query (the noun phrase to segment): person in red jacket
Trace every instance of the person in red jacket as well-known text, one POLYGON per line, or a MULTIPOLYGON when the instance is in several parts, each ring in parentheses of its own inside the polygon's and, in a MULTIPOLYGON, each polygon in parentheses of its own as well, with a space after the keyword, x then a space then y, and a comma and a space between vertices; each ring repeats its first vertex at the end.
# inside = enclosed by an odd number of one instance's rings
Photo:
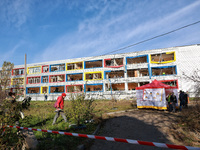
POLYGON ((66 96, 65 92, 64 94, 63 92, 62 95, 57 98, 56 108, 56 112, 55 110, 56 114, 53 121, 52 125, 54 125, 57 119, 60 115, 60 113, 66 123, 67 121, 67 120, 63 110, 64 108, 64 99, 66 96))

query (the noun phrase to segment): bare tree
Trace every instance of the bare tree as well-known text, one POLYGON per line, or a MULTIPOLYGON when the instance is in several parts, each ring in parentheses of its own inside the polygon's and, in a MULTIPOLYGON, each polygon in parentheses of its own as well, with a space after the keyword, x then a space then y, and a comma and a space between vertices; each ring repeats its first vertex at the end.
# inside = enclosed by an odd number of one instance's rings
POLYGON ((10 79, 13 67, 14 67, 14 64, 13 63, 4 61, 3 65, 2 66, 2 70, 0 70, 0 105, 4 99, 5 100, 8 90, 10 83, 10 79))
POLYGON ((193 89, 194 87, 195 97, 199 97, 200 95, 200 85, 199 87, 200 83, 200 70, 198 69, 196 70, 191 74, 190 75, 183 72, 183 75, 184 79, 188 80, 189 81, 194 82, 194 86, 193 89))

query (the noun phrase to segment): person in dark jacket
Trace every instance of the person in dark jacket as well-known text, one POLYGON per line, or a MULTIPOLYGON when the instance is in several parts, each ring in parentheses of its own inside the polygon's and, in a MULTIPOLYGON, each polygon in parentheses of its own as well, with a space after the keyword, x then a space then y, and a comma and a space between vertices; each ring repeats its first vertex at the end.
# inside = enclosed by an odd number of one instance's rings
MULTIPOLYGON (((172 94, 170 98, 170 103, 172 104, 173 112, 177 111, 176 110, 176 107, 177 99, 175 95, 174 96, 174 92, 172 92, 172 94)), ((171 111, 170 110, 170 112, 171 112, 171 111)))
POLYGON ((56 108, 56 112, 55 110, 56 114, 53 121, 52 125, 54 125, 57 119, 60 115, 60 113, 63 118, 66 123, 67 121, 64 111, 63 112, 64 106, 64 99, 66 96, 65 92, 64 94, 63 92, 62 95, 57 98, 56 108))
POLYGON ((185 108, 188 108, 188 98, 189 100, 188 96, 189 97, 187 92, 184 92, 184 98, 185 104, 185 108))
POLYGON ((185 105, 185 95, 183 91, 181 89, 180 91, 179 97, 180 103, 180 105, 179 110, 182 111, 182 107, 186 106, 185 105))

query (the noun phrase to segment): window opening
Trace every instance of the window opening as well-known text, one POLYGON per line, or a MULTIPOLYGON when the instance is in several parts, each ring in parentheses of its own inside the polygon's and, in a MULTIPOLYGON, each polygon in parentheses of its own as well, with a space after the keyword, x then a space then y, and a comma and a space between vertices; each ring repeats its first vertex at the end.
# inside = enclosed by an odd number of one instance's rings
POLYGON ((105 67, 110 67, 123 66, 123 58, 114 58, 110 59, 105 59, 105 67))
POLYGON ((13 69, 13 74, 11 74, 16 76, 19 75, 23 75, 24 73, 24 68, 19 68, 21 69, 13 69))
POLYGON ((175 61, 174 57, 175 59, 175 52, 165 52, 167 53, 153 54, 149 55, 151 56, 151 63, 169 63, 175 61))
POLYGON ((40 77, 28 77, 27 80, 28 78, 27 83, 28 84, 35 84, 40 83, 40 77))
POLYGON ((74 93, 75 91, 75 93, 79 92, 83 92, 83 85, 68 85, 70 86, 66 86, 67 90, 67 93, 74 93))
POLYGON ((83 74, 82 73, 80 74, 67 74, 67 81, 78 81, 83 80, 83 74))
POLYGON ((49 66, 47 65, 48 66, 43 66, 42 68, 42 72, 45 73, 49 72, 49 66))
POLYGON ((139 57, 127 58, 127 64, 134 64, 147 63, 147 56, 143 56, 139 57))
POLYGON ((41 73, 41 67, 39 66, 37 67, 28 67, 28 74, 32 74, 41 73))
POLYGON ((86 80, 96 80, 94 79, 98 80, 96 79, 102 79, 102 72, 98 73, 86 73, 86 80))
POLYGON ((41 90, 42 94, 48 93, 48 87, 42 87, 42 92, 41 90))
POLYGON ((42 76, 42 83, 48 83, 48 76, 42 76))
POLYGON ((106 79, 115 78, 124 78, 124 70, 122 71, 116 71, 106 72, 106 79))
POLYGON ((51 65, 51 72, 58 71, 65 71, 65 64, 59 64, 55 65, 51 65))
POLYGON ((12 78, 11 81, 11 85, 23 85, 24 83, 24 78, 12 78))
POLYGON ((86 88, 86 92, 94 92, 99 91, 100 92, 101 91, 102 93, 103 89, 103 85, 102 84, 100 85, 101 84, 97 85, 88 85, 87 83, 86 88))
POLYGON ((86 61, 85 63, 85 67, 86 69, 90 68, 94 68, 103 67, 102 64, 102 60, 97 60, 93 61, 86 61))
POLYGON ((81 62, 77 62, 75 63, 67 63, 67 70, 74 70, 83 69, 83 63, 81 62))
POLYGON ((140 69, 133 69, 127 70, 127 77, 142 77, 149 76, 149 73, 147 68, 144 68, 140 69))
POLYGON ((61 93, 62 92, 63 94, 64 90, 64 86, 51 86, 50 89, 50 93, 61 93))
POLYGON ((65 75, 54 75, 50 76, 50 82, 64 82, 65 78, 65 75))
POLYGON ((125 83, 113 83, 110 85, 106 83, 106 85, 105 83, 106 89, 107 91, 111 90, 111 87, 109 86, 112 86, 112 90, 115 91, 124 91, 125 89, 125 83))
POLYGON ((27 93, 30 94, 39 94, 40 92, 40 87, 30 87, 28 88, 27 89, 27 93))
POLYGON ((154 76, 158 76, 161 75, 159 76, 170 75, 175 75, 176 74, 175 67, 168 67, 166 68, 152 68, 152 75, 154 76))
POLYGON ((138 86, 138 82, 131 82, 133 83, 128 83, 128 90, 130 91, 131 90, 135 90, 138 86))

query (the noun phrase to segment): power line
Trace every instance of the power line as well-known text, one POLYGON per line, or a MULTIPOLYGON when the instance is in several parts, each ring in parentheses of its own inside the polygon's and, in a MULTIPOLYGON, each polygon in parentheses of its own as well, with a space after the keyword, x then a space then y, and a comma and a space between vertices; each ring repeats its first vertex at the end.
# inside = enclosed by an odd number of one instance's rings
POLYGON ((198 21, 193 23, 192 23, 184 26, 171 31, 158 35, 148 39, 135 43, 124 47, 110 52, 103 54, 104 55, 110 54, 115 52, 123 50, 134 46, 148 41, 155 39, 159 37, 164 36, 166 35, 177 31, 188 27, 196 24, 200 23, 200 21, 198 21))
MULTIPOLYGON (((177 31, 188 27, 196 24, 200 23, 200 19, 199 21, 189 24, 179 28, 173 30, 159 35, 153 37, 139 42, 132 44, 116 50, 110 52, 100 55, 101 56, 113 53, 119 51, 129 48, 142 43, 152 40, 158 38, 162 36, 165 36, 166 35, 177 31)), ((83 61, 87 61, 94 58, 98 57, 100 56, 91 56, 93 57, 83 59, 83 61)))

